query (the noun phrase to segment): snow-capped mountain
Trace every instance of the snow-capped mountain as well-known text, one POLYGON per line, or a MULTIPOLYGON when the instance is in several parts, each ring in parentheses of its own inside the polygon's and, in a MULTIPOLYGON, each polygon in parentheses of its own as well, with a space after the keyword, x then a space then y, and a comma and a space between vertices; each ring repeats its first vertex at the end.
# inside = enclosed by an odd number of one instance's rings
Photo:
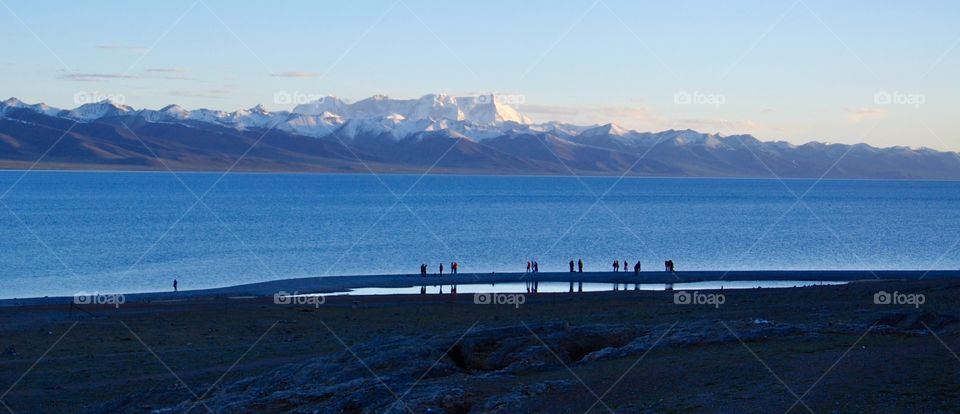
POLYGON ((336 97, 330 96, 324 97, 314 102, 299 105, 294 108, 293 113, 309 115, 318 115, 326 112, 348 118, 384 118, 395 115, 399 115, 407 119, 442 119, 458 121, 466 121, 480 125, 492 125, 505 122, 530 123, 529 119, 510 106, 503 103, 497 95, 489 94, 461 97, 456 97, 443 94, 429 94, 417 99, 391 99, 380 94, 354 103, 348 103, 336 97))
POLYGON ((16 98, 12 97, 4 101, 0 102, 0 114, 2 114, 9 110, 21 109, 25 109, 50 116, 54 116, 60 113, 61 109, 51 107, 43 103, 29 105, 16 98))
POLYGON ((21 168, 39 160, 48 168, 91 168, 225 170, 241 159, 236 169, 283 171, 421 171, 425 168, 444 171, 511 173, 766 177, 821 178, 917 178, 960 179, 960 156, 954 153, 901 147, 877 148, 865 144, 847 145, 812 142, 798 146, 785 142, 762 142, 749 135, 724 136, 690 130, 638 132, 613 124, 582 126, 553 122, 535 124, 493 95, 466 96, 427 95, 417 99, 391 99, 381 95, 351 103, 329 96, 288 111, 268 111, 262 106, 229 112, 209 109, 188 110, 173 104, 157 110, 135 108, 108 101, 88 103, 66 111, 41 104, 30 105, 12 97, 0 103, 0 168, 21 168), (130 145, 130 132, 136 133, 143 145, 130 145))
POLYGON ((133 112, 133 108, 124 105, 118 104, 108 100, 104 101, 84 104, 66 113, 66 117, 82 121, 92 121, 111 116, 118 116, 133 112))
POLYGON ((64 111, 41 104, 28 105, 14 98, 0 103, 0 110, 25 109, 51 116, 59 116, 80 122, 91 122, 110 117, 137 116, 148 122, 179 123, 189 124, 208 123, 243 130, 254 128, 270 128, 318 138, 336 134, 342 138, 352 138, 359 134, 385 134, 400 139, 415 133, 448 130, 476 139, 499 135, 503 128, 513 128, 519 125, 528 125, 530 120, 515 109, 502 103, 496 95, 482 95, 462 97, 430 94, 417 99, 399 100, 379 95, 353 103, 348 103, 335 97, 325 97, 311 103, 298 105, 293 111, 267 111, 261 104, 248 109, 230 112, 206 109, 188 110, 174 104, 158 110, 143 109, 138 110, 106 100, 82 105, 71 110, 64 111))

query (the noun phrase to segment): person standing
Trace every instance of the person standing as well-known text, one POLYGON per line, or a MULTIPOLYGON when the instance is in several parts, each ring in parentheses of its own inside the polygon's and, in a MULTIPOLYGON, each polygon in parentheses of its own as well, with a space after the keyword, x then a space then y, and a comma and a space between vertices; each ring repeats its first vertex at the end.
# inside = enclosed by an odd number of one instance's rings
POLYGON ((442 276, 444 268, 442 261, 439 266, 439 276, 442 276))
POLYGON ((174 279, 173 283, 173 287, 175 292, 178 292, 178 283, 177 279, 174 279))
POLYGON ((635 276, 639 276, 639 275, 641 268, 641 264, 638 260, 634 266, 634 270, 635 276))
POLYGON ((583 272, 583 262, 581 257, 579 260, 578 258, 578 272, 581 273, 583 272))
POLYGON ((538 273, 539 271, 538 263, 539 262, 535 261, 533 263, 533 271, 534 273, 538 273))
POLYGON ((574 261, 571 259, 569 262, 569 270, 572 274, 574 271, 574 261))
POLYGON ((453 274, 458 274, 458 262, 453 262, 451 265, 451 269, 453 274))
POLYGON ((619 261, 615 260, 614 259, 613 266, 613 270, 615 273, 619 271, 619 261))
POLYGON ((528 260, 527 264, 526 265, 526 272, 529 273, 531 272, 531 268, 532 266, 531 261, 528 260))
POLYGON ((628 270, 628 263, 625 259, 622 264, 622 268, 623 272, 627 272, 628 270))

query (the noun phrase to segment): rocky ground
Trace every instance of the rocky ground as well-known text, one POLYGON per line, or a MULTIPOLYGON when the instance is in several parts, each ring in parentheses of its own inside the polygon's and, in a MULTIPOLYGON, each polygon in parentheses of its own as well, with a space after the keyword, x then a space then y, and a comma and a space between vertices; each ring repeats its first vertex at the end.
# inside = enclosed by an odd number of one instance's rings
POLYGON ((395 413, 640 412, 955 412, 960 410, 960 361, 953 349, 960 350, 960 281, 875 281, 833 286, 787 289, 726 290, 721 304, 675 304, 674 292, 617 292, 526 295, 523 305, 474 305, 473 295, 446 296, 338 297, 318 306, 276 305, 265 299, 211 299, 91 308, 71 312, 68 306, 0 307, 0 389, 12 388, 0 399, 13 413, 46 412, 210 412, 395 413), (898 293, 900 299, 922 297, 923 304, 875 304, 874 295, 878 292, 898 293))

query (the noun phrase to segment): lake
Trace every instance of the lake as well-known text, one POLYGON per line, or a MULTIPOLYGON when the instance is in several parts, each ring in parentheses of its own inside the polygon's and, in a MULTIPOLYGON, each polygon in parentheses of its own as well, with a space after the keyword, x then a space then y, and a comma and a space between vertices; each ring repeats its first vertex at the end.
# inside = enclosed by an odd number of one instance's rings
POLYGON ((566 271, 568 260, 582 258, 588 270, 609 270, 612 260, 642 261, 645 270, 661 270, 664 259, 674 260, 677 270, 778 269, 955 269, 960 267, 960 182, 920 181, 880 181, 626 178, 606 177, 451 176, 306 174, 93 172, 0 171, 0 192, 10 188, 0 203, 0 298, 72 294, 78 291, 129 292, 169 290, 174 277, 185 290, 294 277, 418 272, 419 263, 428 263, 432 272, 439 262, 459 261, 461 272, 523 271, 527 260, 538 260, 542 271, 566 271))

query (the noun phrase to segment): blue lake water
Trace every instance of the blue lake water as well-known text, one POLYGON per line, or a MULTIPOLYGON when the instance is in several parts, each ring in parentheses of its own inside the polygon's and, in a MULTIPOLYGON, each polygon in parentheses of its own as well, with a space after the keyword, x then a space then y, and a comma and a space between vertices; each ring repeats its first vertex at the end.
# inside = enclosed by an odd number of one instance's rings
POLYGON ((10 188, 0 203, 0 298, 72 294, 78 291, 125 292, 168 290, 175 277, 183 290, 285 278, 328 275, 418 272, 419 263, 460 262, 461 272, 522 271, 527 260, 539 260, 541 271, 566 270, 569 259, 583 258, 587 270, 608 270, 613 259, 644 262, 644 270, 660 270, 664 259, 673 259, 678 270, 711 269, 955 269, 960 267, 960 183, 927 181, 853 181, 698 179, 459 176, 280 174, 159 173, 0 171, 0 192, 10 188))

